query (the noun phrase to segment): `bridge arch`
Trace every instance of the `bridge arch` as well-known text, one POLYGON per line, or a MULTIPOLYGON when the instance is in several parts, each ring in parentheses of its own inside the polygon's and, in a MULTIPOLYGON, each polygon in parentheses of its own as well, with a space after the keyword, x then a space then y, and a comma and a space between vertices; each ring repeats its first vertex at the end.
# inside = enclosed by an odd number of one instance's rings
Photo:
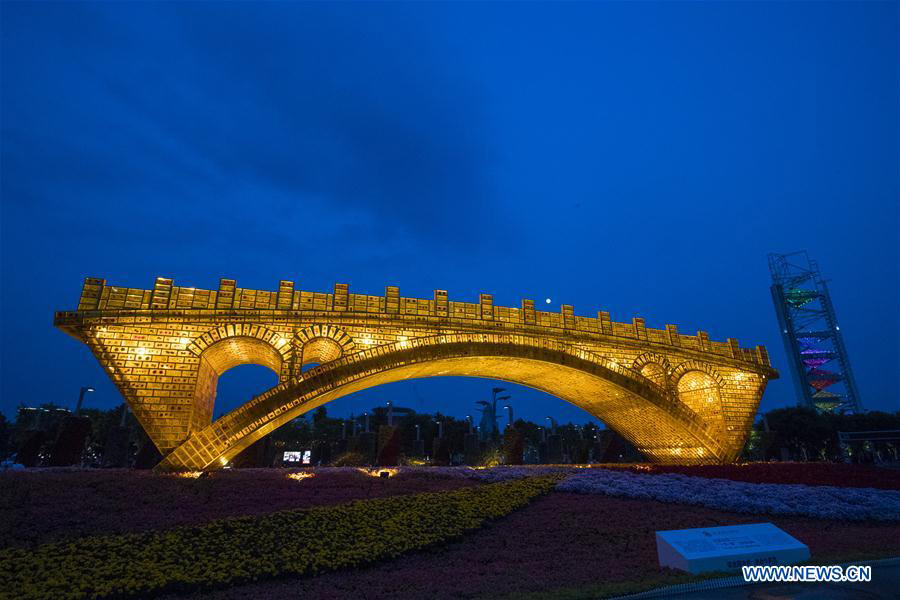
POLYGON ((208 469, 223 466, 243 449, 295 417, 330 401, 363 389, 406 379, 435 376, 470 376, 503 380, 536 388, 570 402, 597 416, 653 459, 660 462, 719 462, 725 453, 722 440, 716 438, 708 425, 694 412, 643 376, 592 353, 555 341, 513 334, 453 334, 421 338, 374 347, 318 366, 273 388, 192 435, 163 460, 161 469, 208 469))
POLYGON ((687 361, 677 365, 672 374, 672 379, 677 398, 711 426, 716 436, 724 436, 726 427, 725 422, 724 407, 722 395, 724 391, 725 382, 723 377, 714 369, 698 361, 687 361))
POLYGON ((212 328, 190 340, 184 339, 185 348, 198 357, 210 346, 219 341, 235 337, 254 338, 269 344, 282 355, 283 359, 288 359, 291 355, 292 349, 287 339, 271 329, 262 326, 246 323, 241 324, 225 324, 212 328))
POLYGON ((653 352, 646 352, 636 357, 632 363, 632 369, 640 372, 643 366, 650 363, 658 364, 665 369, 667 373, 671 371, 671 366, 669 361, 664 355, 653 352))
POLYGON ((671 381, 669 375, 672 369, 668 360, 664 355, 651 352, 647 352, 636 357, 632 364, 632 369, 659 386, 668 390, 671 386, 671 381))
POLYGON ((725 380, 717 370, 705 363, 694 360, 689 360, 678 364, 672 371, 670 376, 672 381, 677 384, 680 379, 687 373, 691 371, 700 371, 705 373, 712 377, 720 387, 725 387, 725 380))
POLYGON ((284 338, 273 331, 263 327, 255 327, 222 325, 199 336, 187 344, 187 349, 199 357, 199 365, 192 395, 192 409, 189 430, 194 431, 202 429, 210 424, 214 410, 219 377, 227 371, 239 365, 248 364, 256 364, 270 369, 279 377, 279 381, 288 380, 290 373, 290 359, 292 352, 291 346, 284 338))
POLYGON ((355 350, 355 343, 350 335, 338 327, 331 325, 313 325, 297 331, 295 335, 294 342, 298 349, 298 366, 313 364, 324 364, 340 358, 345 355, 352 354, 355 350))

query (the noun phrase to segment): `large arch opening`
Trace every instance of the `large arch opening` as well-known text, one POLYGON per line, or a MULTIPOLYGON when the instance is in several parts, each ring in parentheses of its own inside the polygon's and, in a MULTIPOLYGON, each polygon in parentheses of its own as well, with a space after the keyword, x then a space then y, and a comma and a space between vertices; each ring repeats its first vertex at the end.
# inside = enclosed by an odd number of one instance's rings
POLYGON ((498 397, 510 396, 510 400, 497 403, 501 424, 505 427, 508 421, 508 412, 504 407, 508 405, 513 406, 513 417, 543 424, 547 423, 546 416, 551 415, 561 424, 570 422, 577 424, 592 420, 597 422, 597 417, 570 403, 537 389, 502 380, 455 376, 437 376, 426 378, 397 381, 359 391, 331 402, 327 407, 329 415, 344 417, 362 414, 375 408, 385 406, 388 400, 395 406, 412 410, 419 414, 434 414, 439 413, 459 419, 472 416, 477 425, 482 409, 476 402, 492 400, 492 388, 497 387, 503 388, 498 397))
MULTIPOLYGON (((573 404, 541 390, 504 380, 459 376, 434 376, 425 378, 405 379, 365 389, 334 400, 306 415, 326 409, 328 418, 343 423, 345 437, 362 430, 366 412, 372 421, 371 431, 387 424, 387 403, 393 406, 393 423, 403 428, 403 452, 410 458, 431 458, 439 421, 447 438, 452 459, 469 464, 479 464, 471 450, 467 451, 464 434, 471 432, 481 440, 492 439, 496 449, 502 447, 502 439, 511 423, 523 434, 523 459, 526 464, 550 462, 573 463, 631 461, 642 462, 647 460, 596 416, 573 404), (496 426, 493 434, 483 431, 485 415, 492 408, 493 389, 497 389, 496 426), (552 447, 546 444, 552 435, 560 436, 561 443, 552 447), (421 449, 414 443, 418 438, 422 443, 421 449)), ((295 419, 269 435, 284 439, 291 439, 285 428, 304 427, 295 419)), ((344 447, 336 438, 332 440, 334 449, 344 447)))
POLYGON ((296 380, 281 385, 214 423, 200 436, 193 436, 167 458, 167 468, 208 468, 215 463, 224 464, 243 449, 295 417, 338 398, 366 389, 396 381, 439 376, 462 376, 508 381, 540 390, 583 408, 623 436, 645 455, 657 462, 718 462, 723 452, 722 441, 711 436, 707 426, 694 411, 664 395, 660 389, 632 371, 604 364, 601 359, 560 347, 548 348, 516 335, 515 344, 504 340, 488 341, 481 336, 471 339, 456 336, 453 340, 426 341, 413 348, 367 351, 312 369, 296 380))

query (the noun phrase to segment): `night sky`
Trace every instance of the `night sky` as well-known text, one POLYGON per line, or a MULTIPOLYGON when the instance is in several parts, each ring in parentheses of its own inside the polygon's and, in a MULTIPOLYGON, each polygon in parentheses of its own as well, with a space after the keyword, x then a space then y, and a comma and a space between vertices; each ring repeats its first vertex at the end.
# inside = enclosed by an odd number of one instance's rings
MULTIPOLYGON (((2 3, 2 253, 0 409, 10 417, 19 403, 73 405, 83 384, 97 387, 87 406, 114 408, 122 399, 85 346, 52 327, 53 311, 76 308, 84 276, 104 277, 112 285, 151 288, 156 276, 173 277, 176 284, 216 290, 220 277, 235 278, 239 287, 274 290, 283 278, 311 291, 331 291, 334 282, 348 282, 352 293, 383 294, 385 285, 398 285, 402 295, 430 298, 435 288, 448 289, 451 300, 477 302, 479 292, 493 293, 495 305, 515 306, 530 297, 546 310, 570 303, 581 316, 608 309, 619 322, 643 315, 651 328, 675 323, 683 334, 706 330, 712 339, 766 345, 783 378, 769 386, 761 407, 766 410, 796 403, 769 291, 767 253, 808 249, 828 279, 865 408, 898 410, 898 280, 898 3, 443 3, 159 3, 2 3)), ((347 415, 393 399, 397 405, 463 417, 490 393, 490 380, 440 378, 375 388, 331 403, 329 414, 347 415)), ((590 416, 561 400, 519 386, 509 386, 518 417, 583 422, 590 416)), ((275 376, 261 367, 243 366, 222 375, 217 415, 274 384, 275 376)))

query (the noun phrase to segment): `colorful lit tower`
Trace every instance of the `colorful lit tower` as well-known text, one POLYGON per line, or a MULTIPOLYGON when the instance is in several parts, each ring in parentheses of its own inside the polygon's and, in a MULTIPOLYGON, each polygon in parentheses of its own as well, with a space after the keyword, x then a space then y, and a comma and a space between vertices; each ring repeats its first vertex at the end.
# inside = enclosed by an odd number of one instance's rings
POLYGON ((788 254, 768 254, 769 265, 773 281, 771 288, 774 303, 797 391, 799 404, 812 407, 824 412, 860 412, 862 409, 846 350, 825 280, 821 276, 817 263, 805 251, 788 254))

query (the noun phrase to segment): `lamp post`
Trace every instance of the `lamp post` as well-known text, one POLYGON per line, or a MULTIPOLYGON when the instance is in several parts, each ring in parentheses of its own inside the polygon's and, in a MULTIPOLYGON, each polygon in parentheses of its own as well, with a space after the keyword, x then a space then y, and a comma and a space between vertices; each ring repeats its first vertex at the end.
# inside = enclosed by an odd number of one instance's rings
POLYGON ((492 433, 498 430, 498 426, 496 421, 497 417, 497 412, 496 412, 498 400, 504 400, 509 398, 509 396, 502 397, 498 398, 498 393, 505 391, 505 388, 498 387, 494 387, 492 391, 491 416, 493 420, 492 425, 492 433))
POLYGON ((76 407, 75 412, 75 416, 79 415, 84 399, 85 393, 89 392, 93 392, 95 391, 94 387, 86 386, 80 388, 80 392, 78 401, 76 407))
POLYGON ((387 413, 388 425, 389 427, 393 427, 393 410, 392 401, 388 400, 387 403, 387 413))
POLYGON ((369 433, 369 416, 368 412, 364 412, 365 422, 365 433, 369 433))
MULTIPOLYGON (((499 419, 499 415, 496 412, 496 401, 501 401, 505 404, 511 397, 510 395, 503 396, 497 397, 494 404, 495 408, 494 415, 495 415, 495 419, 499 419)), ((494 430, 495 429, 499 435, 499 426, 495 420, 494 430)))
POLYGON ((416 438, 415 438, 417 442, 420 441, 420 425, 418 424, 415 425, 416 438))
POLYGON ((466 419, 468 423, 468 433, 471 434, 473 433, 473 420, 471 415, 466 415, 466 419))
POLYGON ((442 421, 435 421, 438 427, 437 438, 440 439, 442 438, 442 421))
POLYGON ((511 428, 513 427, 513 407, 510 405, 506 405, 505 407, 508 411, 508 417, 509 421, 508 423, 508 427, 511 428))

